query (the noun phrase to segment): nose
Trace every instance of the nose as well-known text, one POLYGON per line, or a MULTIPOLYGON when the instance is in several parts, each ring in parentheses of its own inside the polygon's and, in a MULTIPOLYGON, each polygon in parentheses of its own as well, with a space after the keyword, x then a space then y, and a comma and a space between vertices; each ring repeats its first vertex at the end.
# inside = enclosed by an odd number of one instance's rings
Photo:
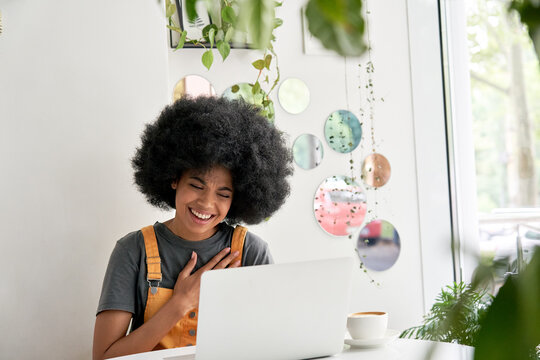
POLYGON ((200 200, 198 202, 204 209, 205 210, 209 210, 212 208, 214 200, 214 196, 211 191, 206 190, 201 193, 201 194, 198 200, 200 200))

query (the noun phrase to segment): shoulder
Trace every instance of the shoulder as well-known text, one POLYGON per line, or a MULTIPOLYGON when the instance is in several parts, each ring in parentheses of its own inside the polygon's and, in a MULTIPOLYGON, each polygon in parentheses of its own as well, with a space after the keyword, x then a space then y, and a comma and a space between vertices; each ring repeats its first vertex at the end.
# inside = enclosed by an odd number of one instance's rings
POLYGON ((137 230, 129 233, 122 237, 117 241, 111 257, 117 258, 121 258, 125 261, 127 261, 135 263, 139 263, 141 256, 144 256, 144 238, 141 230, 137 230))
POLYGON ((268 264, 273 263, 273 259, 270 252, 269 248, 268 243, 259 236, 249 231, 246 234, 244 243, 243 264, 246 265, 255 265, 268 264))
MULTIPOLYGON (((263 249, 268 247, 268 244, 259 236, 251 232, 250 232, 248 228, 244 227, 247 230, 244 241, 244 250, 248 249, 263 249)), ((225 225, 224 227, 223 225, 222 231, 226 232, 231 231, 231 235, 237 227, 233 227, 229 225, 225 225)))
POLYGON ((134 250, 141 247, 141 246, 144 247, 144 238, 141 230, 137 230, 129 233, 124 236, 117 241, 117 247, 120 247, 128 251, 134 250))
POLYGON ((245 240, 244 243, 244 247, 247 248, 259 249, 268 248, 268 245, 266 241, 265 241, 259 236, 253 233, 248 230, 246 234, 245 240))
POLYGON ((134 231, 125 235, 117 241, 111 254, 105 275, 98 307, 97 313, 106 310, 121 310, 136 313, 136 298, 135 296, 140 276, 140 270, 144 263, 144 244, 141 231, 134 231))

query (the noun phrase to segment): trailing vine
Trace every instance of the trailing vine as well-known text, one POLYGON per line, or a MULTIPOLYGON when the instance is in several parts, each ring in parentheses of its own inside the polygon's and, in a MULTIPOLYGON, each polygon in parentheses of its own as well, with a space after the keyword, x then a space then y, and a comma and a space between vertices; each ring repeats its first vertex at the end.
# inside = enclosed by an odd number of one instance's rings
MULTIPOLYGON (((383 98, 377 99, 375 96, 373 76, 375 69, 371 53, 372 47, 369 28, 369 18, 370 12, 368 6, 367 1, 364 1, 365 7, 365 16, 366 50, 368 59, 363 68, 367 76, 366 82, 363 86, 359 84, 358 88, 366 91, 367 95, 365 98, 368 104, 368 109, 367 114, 363 107, 360 108, 361 124, 369 124, 370 129, 369 133, 370 139, 370 144, 369 148, 371 153, 376 153, 376 148, 377 144, 375 135, 374 122, 374 105, 379 100, 384 102, 383 98), (365 121, 366 114, 369 121, 365 121)), ((375 281, 371 276, 361 258, 360 260, 360 269, 367 275, 371 282, 380 287, 380 283, 375 281)), ((366 220, 366 224, 377 219, 377 216, 373 209, 368 209, 366 215, 367 219, 366 220)), ((371 190, 377 191, 377 187, 371 186, 364 181, 365 179, 362 166, 360 177, 366 186, 366 191, 371 190)), ((374 204, 376 210, 378 203, 378 201, 376 193, 374 193, 374 204)), ((358 64, 358 68, 362 70, 362 63, 358 64)), ((359 258, 360 254, 356 248, 359 258)))
MULTIPOLYGON (((371 52, 372 48, 369 27, 369 17, 370 13, 367 2, 365 2, 366 6, 365 20, 366 24, 367 52, 368 59, 364 66, 365 71, 367 75, 367 81, 364 87, 367 93, 366 100, 368 104, 368 110, 367 115, 369 120, 371 145, 370 150, 372 154, 376 153, 377 141, 376 141, 374 125, 374 107, 376 102, 379 101, 384 102, 384 98, 377 98, 375 95, 373 77, 374 72, 375 74, 375 67, 372 58, 371 52)), ((369 209, 368 212, 372 217, 369 221, 374 220, 377 218, 376 214, 373 214, 373 210, 369 209)), ((377 191, 378 188, 367 184, 365 189, 377 191)), ((366 113, 363 108, 360 108, 360 113, 363 120, 366 113)), ((378 206, 378 200, 376 194, 375 195, 375 208, 378 206)), ((365 184, 365 177, 362 170, 361 177, 365 184)), ((357 66, 362 69, 362 63, 357 66)), ((362 88, 361 84, 358 88, 362 88)))

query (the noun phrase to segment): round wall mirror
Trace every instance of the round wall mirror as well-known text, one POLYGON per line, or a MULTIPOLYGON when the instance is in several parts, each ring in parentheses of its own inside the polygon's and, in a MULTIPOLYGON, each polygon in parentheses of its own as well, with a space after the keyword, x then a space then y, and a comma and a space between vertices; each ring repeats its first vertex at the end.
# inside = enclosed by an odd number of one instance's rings
POLYGON ((205 96, 215 96, 216 92, 214 88, 210 82, 206 79, 198 75, 188 75, 181 79, 175 86, 173 94, 173 102, 181 98, 185 95, 188 95, 192 97, 205 96))
POLYGON ((360 232, 357 241, 356 250, 360 259, 369 270, 380 271, 386 270, 395 264, 400 254, 400 237, 394 226, 390 222, 383 220, 373 220, 364 226, 360 232))
POLYGON ((357 117, 349 111, 345 110, 339 110, 332 113, 327 119, 325 125, 325 136, 326 140, 332 149, 341 153, 348 153, 354 150, 360 142, 362 135, 361 125, 357 117))
POLYGON ((362 178, 364 182, 368 185, 375 187, 380 187, 384 185, 389 181, 391 173, 391 168, 389 163, 387 159, 382 155, 377 153, 373 153, 366 157, 363 163, 362 170, 362 178))
POLYGON ((312 169, 318 166, 322 161, 324 155, 323 150, 322 143, 315 135, 309 134, 303 134, 297 137, 293 145, 293 157, 296 164, 300 167, 307 170, 312 169))
MULTIPOLYGON (((247 102, 261 107, 264 99, 266 97, 266 93, 263 94, 259 93, 255 95, 252 92, 252 86, 247 83, 240 83, 232 86, 228 88, 223 92, 222 96, 231 100, 237 99, 241 98, 247 102)), ((275 116, 275 110, 271 102, 268 109, 268 114, 263 114, 273 123, 275 116)))
POLYGON ((310 94, 309 90, 307 86, 302 80, 295 78, 289 78, 282 82, 279 88, 278 95, 279 101, 284 110, 292 114, 298 114, 302 112, 306 109, 309 104, 310 100, 310 94))
POLYGON ((317 189, 314 199, 314 209, 315 217, 318 223, 327 233, 339 236, 350 235, 360 228, 364 220, 367 209, 365 193, 361 187, 354 181, 350 178, 345 176, 331 176, 324 180, 317 189))

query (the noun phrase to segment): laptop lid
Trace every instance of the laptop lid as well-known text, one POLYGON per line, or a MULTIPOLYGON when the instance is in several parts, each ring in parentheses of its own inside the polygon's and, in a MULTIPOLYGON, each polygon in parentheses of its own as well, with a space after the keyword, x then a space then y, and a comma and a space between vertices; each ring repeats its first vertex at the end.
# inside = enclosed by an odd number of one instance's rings
POLYGON ((353 263, 352 258, 337 258, 303 262, 255 266, 222 270, 215 270, 204 273, 201 282, 196 356, 197 360, 226 359, 302 359, 336 354, 342 350, 345 332, 353 263))

